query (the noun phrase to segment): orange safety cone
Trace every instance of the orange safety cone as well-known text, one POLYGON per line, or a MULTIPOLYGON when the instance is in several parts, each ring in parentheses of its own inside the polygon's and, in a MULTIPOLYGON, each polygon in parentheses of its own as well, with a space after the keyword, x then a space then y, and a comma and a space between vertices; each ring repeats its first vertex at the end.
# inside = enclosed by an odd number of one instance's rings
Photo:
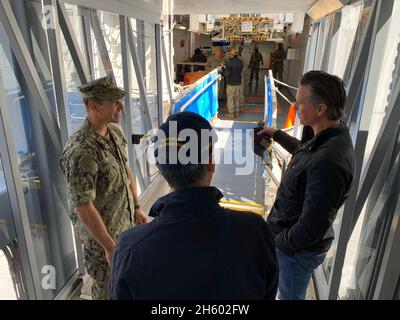
POLYGON ((284 128, 288 128, 294 126, 295 120, 295 116, 296 116, 294 108, 294 102, 292 102, 289 109, 285 123, 285 124, 284 128))

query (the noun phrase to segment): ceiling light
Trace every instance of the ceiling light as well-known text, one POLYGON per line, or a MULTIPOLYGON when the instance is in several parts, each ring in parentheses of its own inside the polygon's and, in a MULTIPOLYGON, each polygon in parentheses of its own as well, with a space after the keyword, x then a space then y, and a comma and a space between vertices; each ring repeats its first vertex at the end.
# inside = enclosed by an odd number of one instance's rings
POLYGON ((175 29, 184 30, 186 30, 186 26, 182 25, 184 24, 178 23, 176 24, 175 25, 175 29))
POLYGON ((313 20, 318 20, 327 15, 341 8, 350 1, 346 0, 318 0, 314 5, 309 8, 306 12, 313 20))

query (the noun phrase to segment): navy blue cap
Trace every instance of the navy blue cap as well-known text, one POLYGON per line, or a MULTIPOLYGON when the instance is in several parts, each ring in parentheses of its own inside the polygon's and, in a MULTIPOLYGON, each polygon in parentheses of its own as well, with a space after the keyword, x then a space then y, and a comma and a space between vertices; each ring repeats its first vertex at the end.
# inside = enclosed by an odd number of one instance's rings
POLYGON ((212 150, 213 137, 216 140, 216 136, 210 124, 204 117, 192 112, 181 112, 170 116, 167 119, 160 127, 161 132, 157 136, 154 153, 157 165, 162 168, 173 169, 181 169, 184 165, 193 164, 208 163, 212 150))

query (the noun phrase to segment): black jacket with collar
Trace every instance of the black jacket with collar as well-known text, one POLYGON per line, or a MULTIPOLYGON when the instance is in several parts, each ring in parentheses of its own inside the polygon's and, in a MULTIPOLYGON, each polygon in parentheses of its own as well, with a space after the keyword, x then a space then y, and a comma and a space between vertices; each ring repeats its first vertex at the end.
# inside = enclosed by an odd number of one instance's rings
POLYGON ((274 139, 292 154, 292 158, 283 177, 277 192, 275 202, 268 217, 267 222, 274 234, 276 247, 290 256, 300 249, 318 252, 326 252, 330 248, 334 235, 332 224, 338 211, 348 196, 352 183, 354 171, 354 151, 351 138, 345 124, 341 124, 324 130, 309 140, 303 143, 279 130, 275 134, 274 139))
POLYGON ((242 60, 240 60, 238 56, 234 56, 227 62, 225 67, 222 70, 223 75, 226 76, 226 81, 228 85, 237 86, 241 85, 243 64, 242 60))
POLYGON ((118 240, 113 260, 109 294, 112 299, 275 299, 278 282, 278 267, 272 235, 265 221, 258 215, 248 212, 239 212, 222 208, 219 204, 222 194, 216 187, 194 187, 175 191, 159 199, 151 208, 151 215, 156 217, 152 222, 134 227, 122 234, 118 240))

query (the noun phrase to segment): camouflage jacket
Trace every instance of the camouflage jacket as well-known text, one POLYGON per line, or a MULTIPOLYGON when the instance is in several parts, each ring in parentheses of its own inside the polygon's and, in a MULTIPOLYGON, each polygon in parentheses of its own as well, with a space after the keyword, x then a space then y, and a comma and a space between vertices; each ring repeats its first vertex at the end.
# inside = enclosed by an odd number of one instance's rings
POLYGON ((286 58, 286 53, 283 49, 281 50, 278 49, 271 53, 271 54, 273 66, 283 66, 283 63, 286 58))
POLYGON ((257 53, 253 53, 251 56, 249 64, 250 66, 254 66, 259 67, 261 62, 263 62, 263 58, 261 54, 259 52, 257 53))
POLYGON ((125 147, 126 141, 120 129, 115 125, 109 125, 110 140, 99 135, 87 120, 80 129, 69 138, 64 149, 60 162, 60 168, 67 183, 67 192, 69 207, 69 213, 76 232, 86 248, 100 248, 90 236, 83 224, 74 212, 74 206, 91 201, 99 212, 111 236, 115 239, 124 231, 133 226, 133 210, 134 206, 126 164, 127 158, 125 147))

